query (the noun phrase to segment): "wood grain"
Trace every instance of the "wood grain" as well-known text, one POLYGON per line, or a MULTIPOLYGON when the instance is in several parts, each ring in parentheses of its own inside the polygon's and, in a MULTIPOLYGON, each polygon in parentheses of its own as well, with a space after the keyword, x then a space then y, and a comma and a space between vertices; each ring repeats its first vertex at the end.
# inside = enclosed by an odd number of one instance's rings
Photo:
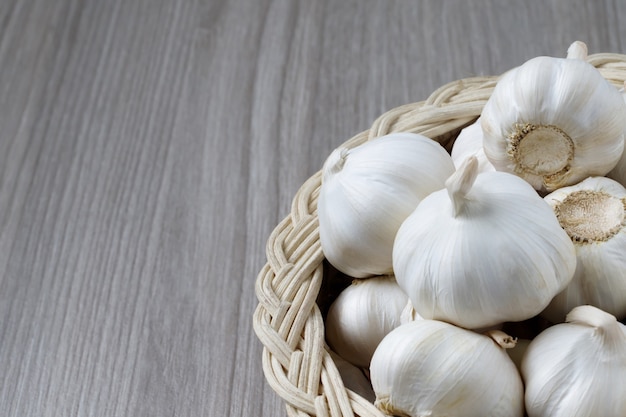
POLYGON ((264 262, 264 244, 271 230, 289 210, 290 200, 300 185, 318 169, 332 149, 370 125, 380 113, 404 103, 422 100, 443 83, 475 75, 498 74, 536 55, 563 55, 572 40, 585 40, 591 52, 624 52, 626 8, 621 1, 536 1, 514 2, 491 0, 396 1, 190 0, 85 0, 2 0, 0 8, 0 306, 0 416, 284 416, 284 406, 265 381, 261 368, 261 348, 250 326, 255 305, 254 281, 264 262))

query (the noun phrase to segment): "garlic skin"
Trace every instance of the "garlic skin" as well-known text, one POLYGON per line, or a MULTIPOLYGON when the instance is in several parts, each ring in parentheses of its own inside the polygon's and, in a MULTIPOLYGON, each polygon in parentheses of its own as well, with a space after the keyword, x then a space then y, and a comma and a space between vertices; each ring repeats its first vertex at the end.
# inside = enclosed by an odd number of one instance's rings
POLYGON ((403 313, 408 304, 408 297, 398 285, 393 276, 380 276, 366 279, 354 280, 352 284, 342 291, 337 298, 331 305, 325 322, 326 338, 329 345, 336 353, 349 362, 359 367, 367 368, 376 348, 385 335, 395 328, 400 325, 403 313))
MULTIPOLYGON (((614 169, 609 172, 606 176, 612 179, 617 181, 621 184, 626 187, 626 149, 622 154, 617 164, 614 169)), ((623 99, 626 103, 626 88, 623 87, 619 90, 623 99)))
POLYGON ((478 160, 478 168, 479 172, 484 172, 495 171, 495 168, 488 159, 485 154, 483 146, 483 132, 480 119, 479 117, 474 123, 461 130, 461 131, 455 140, 451 152, 451 156, 457 170, 466 158, 470 156, 476 156, 478 160))
POLYGON ((446 189, 435 192, 424 199, 400 227, 393 248, 394 269, 397 281, 410 298, 417 312, 426 319, 437 319, 470 329, 484 328, 508 321, 522 321, 537 315, 547 306, 551 299, 568 285, 572 278, 576 264, 575 248, 569 237, 561 227, 550 207, 529 184, 517 176, 501 172, 477 173, 477 159, 471 156, 446 183, 446 189))
POLYGON ((586 61, 586 44, 576 41, 568 50, 568 58, 537 57, 502 75, 481 114, 481 122, 484 133, 484 150, 487 157, 497 170, 513 173, 525 179, 538 191, 549 192, 561 187, 575 184, 589 176, 604 176, 615 167, 623 152, 626 127, 626 104, 618 90, 602 77, 599 71, 586 61))
POLYGON ((499 346, 489 337, 442 322, 433 320, 420 320, 404 324, 395 329, 382 340, 373 357, 370 368, 370 377, 376 397, 375 405, 385 413, 400 416, 416 417, 420 416, 477 417, 521 417, 523 413, 523 387, 520 375, 503 348, 499 346))
POLYGON ((363 371, 340 356, 331 350, 330 349, 329 353, 339 372, 345 387, 353 391, 372 403, 375 401, 375 395, 370 383, 363 371))
POLYGON ((413 307, 412 303, 410 299, 408 299, 408 301, 400 316, 400 324, 404 324, 410 322, 423 319, 416 311, 413 307))
POLYGON ((530 343, 522 360, 521 372, 526 386, 525 397, 526 410, 529 417, 622 417, 626 415, 626 328, 611 315, 591 306, 580 306, 573 309, 568 315, 565 323, 557 324, 543 331, 530 343))
POLYGON ((338 270, 352 277, 361 278, 392 273, 392 248, 395 235, 400 225, 422 199, 432 192, 443 188, 445 181, 455 170, 450 156, 440 144, 424 136, 411 133, 393 133, 365 143, 353 149, 339 148, 330 154, 323 167, 322 183, 318 200, 318 212, 320 241, 325 257, 338 270))
POLYGON ((577 267, 571 283, 555 298, 541 315, 554 323, 562 322, 569 311, 576 306, 587 304, 595 306, 621 319, 626 317, 626 188, 614 180, 604 177, 590 177, 576 185, 559 189, 547 195, 545 199, 555 212, 561 225, 571 238, 576 249, 577 267))

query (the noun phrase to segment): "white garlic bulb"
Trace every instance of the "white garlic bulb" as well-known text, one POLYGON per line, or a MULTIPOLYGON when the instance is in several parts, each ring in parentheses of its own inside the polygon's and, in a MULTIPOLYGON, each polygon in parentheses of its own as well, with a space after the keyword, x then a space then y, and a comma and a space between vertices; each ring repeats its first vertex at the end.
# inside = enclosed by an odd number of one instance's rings
POLYGON ((455 140, 451 152, 451 156, 456 168, 457 168, 470 156, 476 156, 478 160, 478 168, 479 172, 483 172, 494 171, 495 169, 484 153, 483 142, 483 132, 480 119, 479 117, 475 122, 461 130, 461 131, 455 140))
POLYGON ((552 207, 562 227, 568 234, 575 245, 577 257, 577 267, 571 283, 559 294, 554 298, 542 315, 553 322, 562 322, 569 311, 578 305, 591 304, 619 318, 626 318, 626 188, 614 180, 604 177, 590 177, 575 185, 559 189, 547 195, 545 199, 552 207))
POLYGON ((566 322, 552 326, 542 332, 530 343, 522 360, 521 372, 526 386, 525 397, 526 409, 529 417, 622 417, 626 415, 626 328, 611 315, 591 306, 578 306, 568 314, 566 322))
POLYGON ((470 156, 456 173, 447 180, 446 189, 434 192, 424 199, 400 227, 393 248, 394 269, 397 281, 410 298, 417 312, 424 318, 446 321, 470 329, 483 328, 506 321, 522 321, 539 314, 556 294, 563 290, 572 278, 576 264, 575 248, 569 237, 561 227, 550 207, 527 182, 514 175, 502 172, 477 173, 477 159, 470 156))
POLYGON ((365 143, 353 149, 339 148, 332 152, 324 164, 322 182, 318 203, 319 232, 322 249, 327 260, 338 270, 350 276, 358 278, 392 273, 392 247, 396 232, 400 225, 422 199, 433 191, 443 188, 446 178, 454 172, 454 166, 450 156, 440 144, 424 136, 411 133, 393 133, 365 143))
POLYGON ((325 324, 327 342, 334 351, 346 360, 359 367, 368 367, 373 353, 383 337, 396 327, 400 325, 402 316, 408 302, 408 297, 397 284, 394 276, 379 276, 370 278, 354 280, 351 285, 344 289, 330 306, 325 324))
POLYGON ((585 61, 587 50, 584 43, 576 42, 569 47, 567 58, 537 57, 504 74, 495 87, 481 114, 481 122, 484 133, 484 146, 485 154, 497 170, 515 173, 529 182, 536 190, 547 191, 574 184, 589 176, 604 176, 615 167, 623 152, 626 127, 626 105, 618 90, 605 79, 595 67, 585 61))
POLYGON ((433 320, 419 320, 398 326, 382 340, 373 357, 370 368, 370 377, 376 397, 375 405, 385 413, 401 416, 416 417, 420 416, 478 417, 501 416, 514 417, 523 415, 523 385, 517 369, 502 347, 489 337, 442 322, 433 320))

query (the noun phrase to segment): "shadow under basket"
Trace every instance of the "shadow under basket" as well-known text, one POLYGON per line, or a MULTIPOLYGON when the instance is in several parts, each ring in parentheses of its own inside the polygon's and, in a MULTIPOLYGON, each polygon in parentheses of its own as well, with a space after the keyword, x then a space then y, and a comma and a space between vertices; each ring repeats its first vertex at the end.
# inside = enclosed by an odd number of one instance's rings
MULTIPOLYGON (((330 303, 352 280, 328 266, 321 248, 318 230, 317 203, 321 182, 320 170, 301 186, 293 200, 290 214, 278 224, 269 237, 266 248, 267 262, 256 279, 256 293, 259 303, 254 313, 253 326, 257 336, 263 344, 262 365, 267 382, 285 402, 288 416, 385 416, 372 403, 345 387, 325 341, 324 317, 330 303)), ((343 145, 352 148, 372 139, 394 132, 411 132, 421 134, 441 143, 449 152, 460 130, 472 123, 478 118, 499 77, 487 76, 458 80, 445 85, 433 92, 427 100, 397 107, 381 115, 369 129, 346 141, 343 145)), ((588 56, 587 61, 596 67, 604 77, 618 88, 623 88, 626 77, 626 55, 605 53, 588 56)))

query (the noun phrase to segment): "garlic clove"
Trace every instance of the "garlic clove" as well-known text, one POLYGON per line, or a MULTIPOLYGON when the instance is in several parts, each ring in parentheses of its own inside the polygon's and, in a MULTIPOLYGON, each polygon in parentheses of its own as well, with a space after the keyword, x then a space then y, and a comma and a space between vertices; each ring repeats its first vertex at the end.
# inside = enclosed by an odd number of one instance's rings
POLYGON ((335 268, 352 277, 359 278, 392 273, 392 247, 396 232, 400 225, 422 199, 432 192, 443 188, 445 180, 455 169, 450 156, 440 144, 421 135, 410 133, 394 133, 370 141, 352 149, 340 148, 331 153, 324 164, 322 182, 317 206, 319 222, 320 241, 325 257, 335 268))
POLYGON ((487 158, 484 152, 483 145, 483 131, 480 121, 480 117, 474 123, 463 129, 461 131, 455 140, 451 152, 451 156, 457 170, 464 161, 470 156, 475 156, 478 160, 478 172, 485 172, 494 171, 495 168, 487 158))
POLYGON ((501 172, 477 173, 476 157, 470 157, 446 183, 446 189, 434 192, 423 200, 401 226, 395 239, 393 251, 394 270, 398 283, 408 295, 418 313, 424 318, 446 321, 468 329, 484 328, 507 321, 522 321, 539 314, 556 294, 562 291, 572 278, 576 264, 574 245, 559 224, 552 210, 527 182, 516 176, 501 172))
POLYGON ((480 117, 484 135, 484 150, 487 157, 497 170, 513 173, 525 179, 536 189, 543 192, 574 184, 589 176, 604 176, 615 167, 623 152, 626 127, 626 104, 617 89, 604 79, 598 70, 586 61, 586 46, 581 42, 575 42, 568 51, 568 58, 536 57, 503 75, 483 109, 480 117))
POLYGON ((403 313, 407 306, 408 297, 398 285, 393 276, 379 276, 366 279, 354 280, 352 284, 341 292, 337 299, 331 304, 325 323, 327 342, 334 351, 346 360, 359 367, 368 367, 373 353, 383 337, 400 324, 403 313))
POLYGON ((382 340, 373 357, 370 368, 370 377, 376 397, 375 405, 385 413, 401 416, 505 416, 514 417, 523 415, 523 387, 521 378, 513 363, 502 348, 489 337, 435 320, 419 320, 398 326, 382 340))
POLYGON ((626 328, 611 315, 595 307, 586 305, 574 308, 568 315, 565 323, 557 324, 545 330, 530 343, 522 360, 521 371, 526 388, 525 395, 526 410, 529 417, 593 417, 598 416, 617 417, 626 415, 626 397, 624 390, 626 383, 626 328))
POLYGON ((590 177, 575 185, 559 189, 547 195, 545 199, 555 212, 561 226, 571 238, 576 249, 577 267, 571 283, 553 299, 542 315, 554 323, 562 322, 567 312, 579 305, 588 304, 593 305, 619 318, 626 318, 626 188, 614 180, 604 177, 590 177))

